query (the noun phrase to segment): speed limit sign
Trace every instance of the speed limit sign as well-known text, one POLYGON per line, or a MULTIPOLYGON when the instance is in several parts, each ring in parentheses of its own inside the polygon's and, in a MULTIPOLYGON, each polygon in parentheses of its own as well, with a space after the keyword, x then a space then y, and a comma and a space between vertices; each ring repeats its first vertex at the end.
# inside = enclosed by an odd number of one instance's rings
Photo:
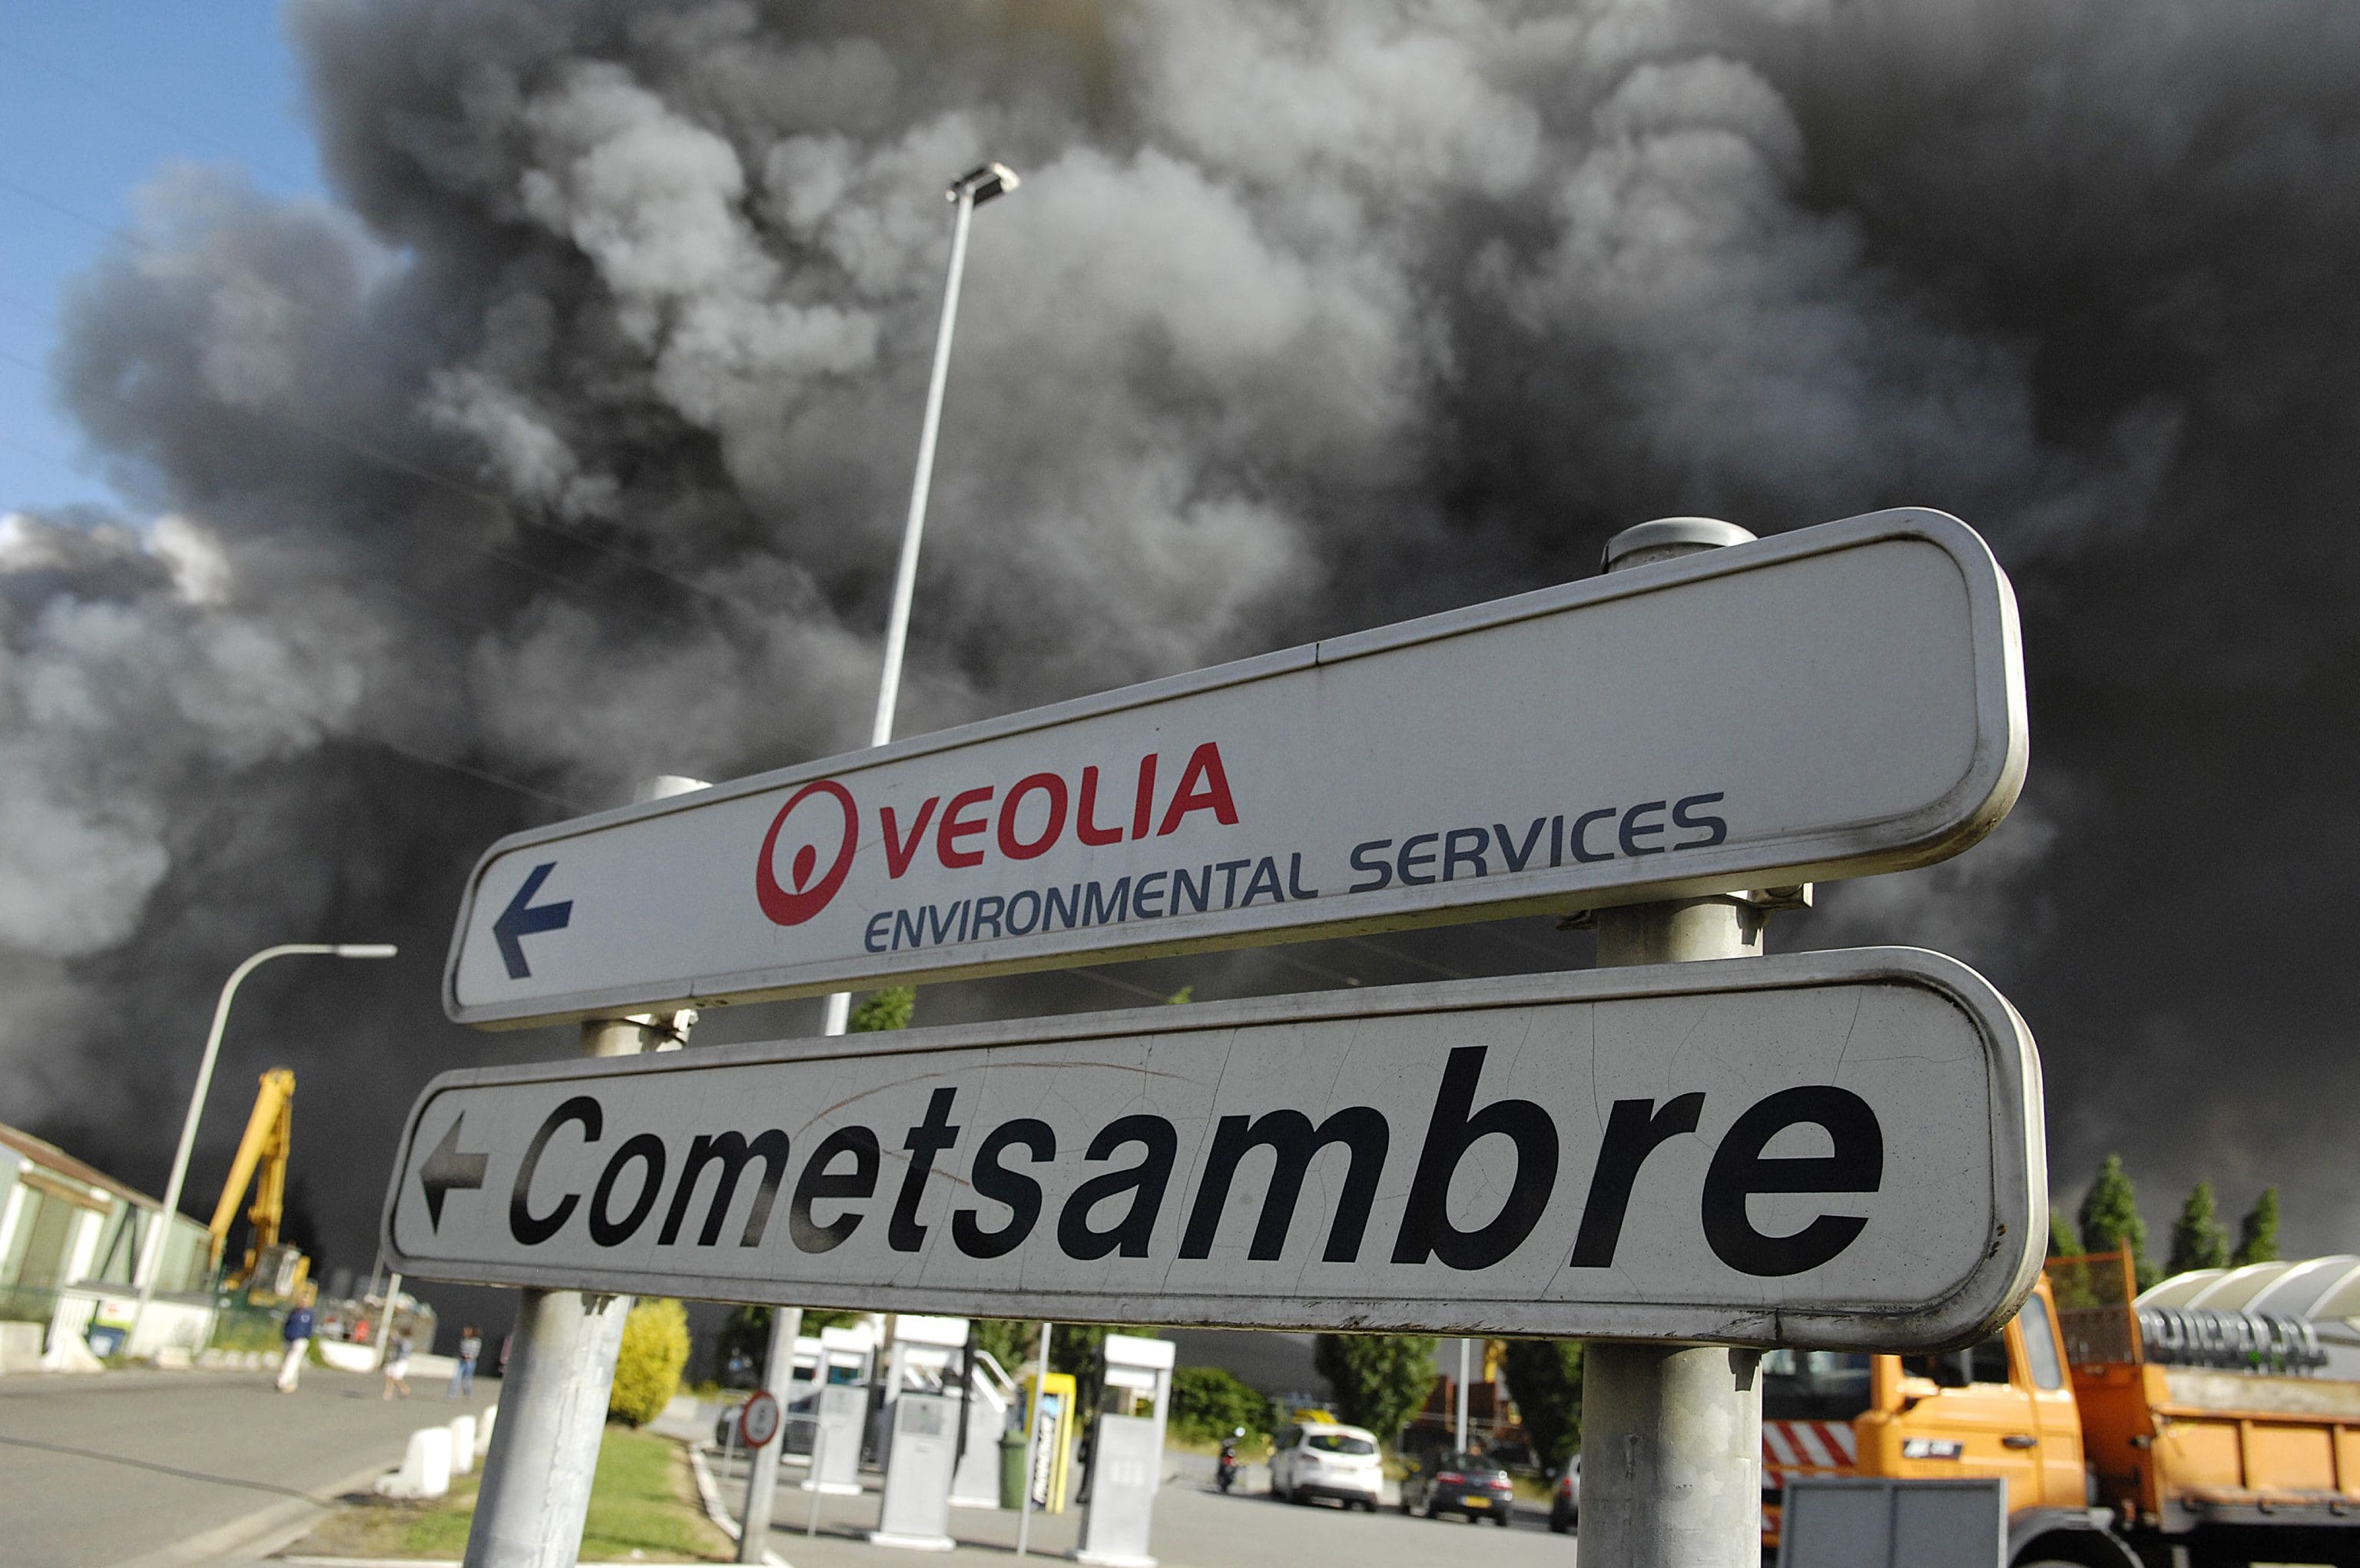
POLYGON ((781 1423, 780 1407, 775 1398, 767 1391, 758 1391, 749 1398, 741 1409, 739 1419, 739 1432, 744 1444, 750 1448, 759 1448, 767 1444, 777 1435, 781 1423))

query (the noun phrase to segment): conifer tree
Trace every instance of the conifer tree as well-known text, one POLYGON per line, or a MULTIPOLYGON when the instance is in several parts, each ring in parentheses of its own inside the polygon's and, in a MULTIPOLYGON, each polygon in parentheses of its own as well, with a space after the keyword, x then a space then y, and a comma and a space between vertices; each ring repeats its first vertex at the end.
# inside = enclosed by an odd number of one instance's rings
POLYGON ((2103 1253, 2126 1249, 2131 1255, 2138 1288, 2144 1289, 2160 1277, 2146 1253, 2147 1231, 2137 1209, 2136 1192, 2118 1153, 2109 1153, 2081 1203, 2078 1217, 2081 1241, 2085 1246, 2103 1253))
POLYGON ((2280 1212, 2278 1189, 2274 1185, 2264 1190, 2241 1222, 2239 1241, 2232 1261, 2238 1266, 2274 1261, 2278 1259, 2278 1233, 2280 1212))
POLYGON ((2225 1267, 2228 1257, 2227 1234, 2216 1217, 2214 1197, 2209 1182, 2200 1182, 2191 1190, 2172 1228, 2165 1272, 2174 1275, 2199 1269, 2225 1267))
POLYGON ((2047 1255, 2051 1259, 2081 1255, 2084 1250, 2072 1219, 2052 1201, 2049 1210, 2049 1233, 2047 1255))

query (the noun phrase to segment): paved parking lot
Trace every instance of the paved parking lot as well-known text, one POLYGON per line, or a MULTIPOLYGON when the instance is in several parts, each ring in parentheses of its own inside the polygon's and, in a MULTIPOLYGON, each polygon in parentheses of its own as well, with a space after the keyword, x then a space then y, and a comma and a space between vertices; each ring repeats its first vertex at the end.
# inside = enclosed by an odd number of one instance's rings
MULTIPOLYGON (((306 1368, 296 1396, 275 1393, 270 1372, 115 1373, 82 1377, 26 1376, 0 1379, 0 1518, 7 1526, 0 1559, 14 1568, 95 1568, 137 1559, 272 1517, 305 1526, 325 1514, 337 1494, 366 1470, 398 1464, 411 1429, 444 1422, 459 1409, 442 1400, 440 1387, 421 1383, 413 1400, 382 1402, 378 1378, 315 1368, 306 1368)), ((492 1384, 478 1389, 477 1411, 497 1397, 492 1384)), ((191 1550, 180 1553, 190 1563, 217 1559, 191 1550)))
MULTIPOLYGON (((1405 1517, 1390 1506, 1375 1515, 1342 1510, 1331 1505, 1287 1506, 1265 1495, 1266 1475, 1258 1465, 1249 1470, 1245 1489, 1223 1496, 1206 1475, 1185 1474, 1166 1480, 1156 1503, 1152 1550, 1164 1568, 1303 1568, 1314 1563, 1344 1563, 1354 1568, 1426 1568, 1446 1559, 1460 1568, 1570 1568, 1577 1557, 1575 1538, 1551 1534, 1536 1517, 1520 1516, 1512 1528, 1405 1517)), ((879 1497, 821 1498, 817 1537, 805 1539, 811 1496, 799 1490, 797 1470, 782 1472, 771 1549, 797 1568, 881 1568, 912 1561, 910 1553, 869 1544, 864 1535, 877 1521, 879 1497)), ((953 1509, 948 1532, 962 1544, 950 1557, 1008 1562, 1017 1537, 1016 1515, 989 1509, 953 1509)), ((1035 1516, 1030 1543, 1032 1554, 1058 1561, 1076 1541, 1081 1514, 1076 1510, 1062 1516, 1035 1516)), ((1183 1456, 1168 1456, 1167 1472, 1196 1468, 1183 1456)), ((734 1506, 743 1487, 724 1482, 721 1489, 734 1506)))

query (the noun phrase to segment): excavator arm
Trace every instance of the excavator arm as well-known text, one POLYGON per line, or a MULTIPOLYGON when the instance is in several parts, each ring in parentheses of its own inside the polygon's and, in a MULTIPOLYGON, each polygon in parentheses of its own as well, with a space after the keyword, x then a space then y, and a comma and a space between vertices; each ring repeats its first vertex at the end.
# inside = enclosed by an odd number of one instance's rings
POLYGON ((262 1252, 277 1243, 283 1216, 285 1187, 291 1140, 291 1102, 296 1081, 292 1070, 281 1068, 263 1072, 250 1118, 210 1224, 212 1265, 219 1266, 236 1210, 252 1183, 256 1196, 247 1214, 252 1226, 248 1250, 241 1266, 227 1283, 235 1286, 249 1278, 262 1252))

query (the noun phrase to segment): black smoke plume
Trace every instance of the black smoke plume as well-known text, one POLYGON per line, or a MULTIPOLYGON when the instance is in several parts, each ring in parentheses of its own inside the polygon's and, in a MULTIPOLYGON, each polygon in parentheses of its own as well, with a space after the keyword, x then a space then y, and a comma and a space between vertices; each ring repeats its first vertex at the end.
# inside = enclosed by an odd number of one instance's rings
MULTIPOLYGON (((274 202, 218 170, 161 172, 137 227, 74 288, 54 378, 128 511, 10 515, 0 542, 0 1104, 129 1179, 158 1188, 215 986, 240 956, 279 939, 400 940, 392 966, 292 959, 257 974, 241 1002, 190 1205, 207 1208, 254 1070, 297 1068, 297 1155, 332 1258, 364 1269, 399 1113, 433 1070, 571 1048, 563 1033, 476 1037, 441 1019, 434 982, 464 873, 497 834, 618 800, 656 772, 724 778, 852 747, 862 739, 947 244, 946 178, 989 156, 1022 170, 1022 192, 978 215, 923 578, 904 733, 1588 574, 1606 534, 1653 515, 1711 512, 1766 532, 1907 502, 1958 512, 1990 537, 2023 596, 2037 751, 2026 805, 1992 841, 1945 868, 1829 889, 1777 945, 1919 939, 1983 965, 2018 1000, 2043 1042, 2060 1190, 2121 1147, 2158 1218, 2200 1176, 2232 1203, 2282 1181, 2293 1247, 2352 1245, 2351 1109, 2360 1090, 2341 924, 2355 866, 2360 289, 2360 10, 2308 0, 2253 8, 2170 0, 1762 0, 1762 4, 946 0, 932 5, 305 0, 291 5, 333 199, 274 202)), ((1194 982, 1199 995, 1584 961, 1576 938, 1528 923, 930 992, 929 1018, 1120 1003, 1194 982)), ((730 1017, 736 1036, 809 1030, 809 1006, 730 1017)))

